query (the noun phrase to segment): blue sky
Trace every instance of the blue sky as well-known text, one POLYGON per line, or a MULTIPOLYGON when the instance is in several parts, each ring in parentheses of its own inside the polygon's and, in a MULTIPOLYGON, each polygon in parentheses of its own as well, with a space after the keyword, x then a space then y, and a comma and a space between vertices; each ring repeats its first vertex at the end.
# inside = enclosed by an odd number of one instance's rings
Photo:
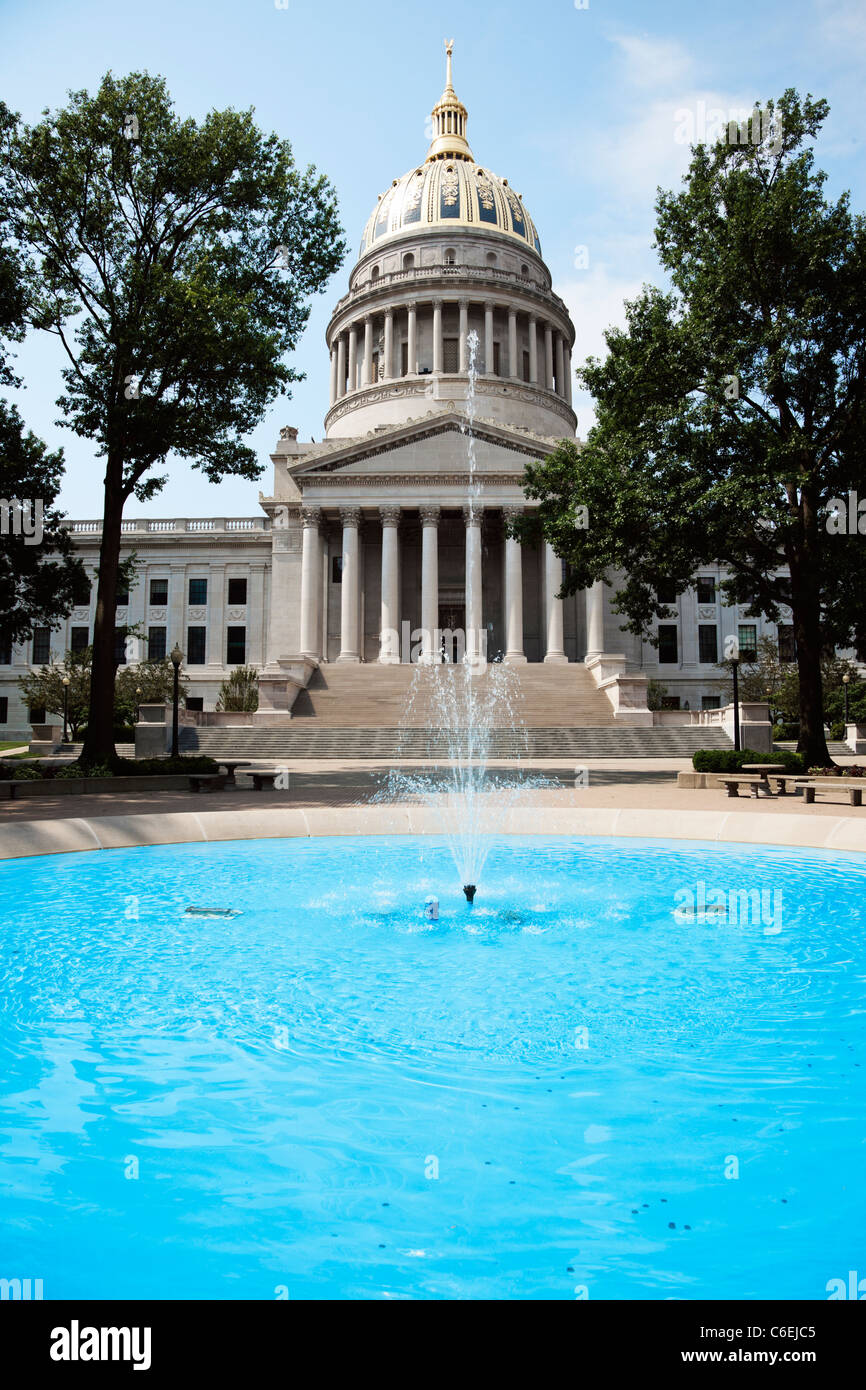
MULTIPOLYGON (((533 214, 556 288, 570 306, 578 333, 575 361, 603 349, 603 327, 622 320, 622 300, 660 276, 651 248, 655 188, 676 186, 687 164, 688 148, 675 138, 686 111, 744 109, 791 86, 828 98, 832 111, 817 151, 832 197, 848 187, 856 209, 864 206, 863 74, 866 63, 866 0, 781 0, 709 6, 690 0, 592 0, 580 9, 574 0, 456 4, 290 0, 284 9, 274 0, 149 0, 145 6, 105 0, 0 0, 0 95, 29 121, 63 102, 68 89, 95 88, 105 70, 147 69, 165 77, 180 114, 198 116, 215 107, 255 108, 260 125, 292 140, 298 163, 314 163, 335 185, 353 256, 377 194, 420 159, 427 147, 426 121, 444 83, 444 37, 454 37, 454 86, 469 110, 469 136, 476 159, 510 180, 533 214), (586 268, 575 266, 577 247, 587 247, 586 268)), ((146 508, 151 515, 254 515, 259 487, 270 492, 270 452, 282 424, 295 424, 302 438, 322 438, 329 370, 323 336, 331 308, 345 290, 349 261, 317 300, 293 363, 307 378, 273 405, 251 439, 267 468, 259 485, 233 480, 213 486, 184 461, 174 461, 166 489, 146 508)), ((60 361, 51 339, 29 339, 18 358, 28 389, 16 394, 27 423, 53 446, 63 444, 68 468, 61 502, 72 517, 101 516, 101 466, 89 444, 56 425, 60 361)), ((590 402, 578 397, 579 431, 584 434, 592 419, 590 402)))

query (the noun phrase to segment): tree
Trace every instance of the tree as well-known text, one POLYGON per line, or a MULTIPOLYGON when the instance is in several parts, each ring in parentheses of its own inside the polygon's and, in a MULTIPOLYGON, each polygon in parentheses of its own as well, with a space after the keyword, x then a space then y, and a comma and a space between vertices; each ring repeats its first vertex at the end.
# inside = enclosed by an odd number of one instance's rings
MULTIPOLYGON (((174 667, 169 657, 159 660, 145 661, 135 665, 125 665, 118 668, 115 683, 115 719, 117 725, 128 725, 136 723, 138 706, 145 704, 173 704, 174 667)), ((180 671, 179 676, 179 699, 186 699, 189 687, 180 671)))
POLYGON ((257 710, 259 701, 258 690, 258 673, 255 667, 240 666, 233 669, 228 679, 222 682, 216 706, 217 711, 232 711, 253 712, 257 710))
POLYGON ((62 718, 64 707, 64 676, 70 680, 67 689, 67 718, 71 739, 75 742, 86 722, 90 698, 91 670, 91 651, 89 647, 76 652, 67 652, 61 663, 53 658, 37 672, 30 673, 19 679, 18 684, 29 707, 42 707, 47 712, 62 718))
POLYGON ((682 593, 699 567, 719 560, 729 573, 722 587, 727 600, 775 622, 791 606, 799 678, 800 749, 810 764, 827 765, 820 663, 823 646, 864 648, 866 611, 862 598, 866 541, 861 533, 833 534, 832 516, 851 491, 866 497, 864 366, 866 362, 866 221, 850 212, 848 195, 828 203, 809 146, 827 115, 827 104, 789 91, 713 147, 696 146, 681 193, 658 193, 656 246, 674 287, 669 293, 648 286, 627 308, 627 328, 607 330, 607 360, 590 359, 578 375, 597 400, 597 423, 583 448, 564 441, 547 460, 527 469, 527 492, 540 501, 536 526, 570 566, 565 593, 606 577, 616 588, 614 604, 628 630, 645 636, 663 608, 657 601, 657 585, 669 580, 682 593), (589 530, 575 528, 575 506, 589 507, 589 530))
MULTIPOLYGON (((84 569, 73 555, 71 536, 61 525, 62 515, 54 505, 61 486, 63 451, 50 452, 26 427, 15 405, 0 399, 0 632, 7 641, 24 641, 35 625, 54 625, 71 610, 78 586, 84 582, 84 569)), ((7 342, 22 340, 27 312, 26 265, 20 251, 10 239, 10 200, 7 182, 0 176, 0 386, 18 386, 22 384, 10 366, 7 342)), ((14 128, 14 117, 0 101, 0 140, 14 128)))
POLYGON ((7 136, 5 152, 13 195, 17 235, 33 259, 31 322, 58 336, 68 358, 61 406, 66 426, 91 441, 105 464, 105 489, 93 649, 91 707, 82 762, 103 762, 113 757, 114 617, 122 512, 127 499, 150 500, 166 478, 156 471, 175 455, 191 460, 213 483, 230 474, 252 479, 262 473, 253 451, 241 442, 280 391, 299 376, 283 359, 296 345, 309 315, 308 297, 323 287, 346 253, 332 188, 314 169, 297 170, 289 143, 257 130, 252 112, 212 111, 200 122, 178 119, 162 79, 137 72, 119 79, 108 73, 95 96, 74 92, 65 108, 7 136))

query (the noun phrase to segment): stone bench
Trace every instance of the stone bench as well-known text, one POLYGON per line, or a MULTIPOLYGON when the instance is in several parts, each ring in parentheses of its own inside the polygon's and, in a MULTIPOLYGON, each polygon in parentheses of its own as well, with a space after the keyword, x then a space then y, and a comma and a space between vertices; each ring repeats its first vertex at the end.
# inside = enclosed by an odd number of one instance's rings
POLYGON ((755 774, 716 774, 726 788, 728 797, 739 797, 738 787, 742 785, 749 787, 754 797, 758 796, 759 790, 767 786, 766 780, 762 776, 755 774))
POLYGON ((188 774, 189 787, 191 791, 196 793, 204 791, 208 792, 223 790, 229 777, 226 773, 218 773, 196 774, 188 774))
POLYGON ((840 777, 810 778, 802 782, 803 796, 806 804, 813 804, 815 799, 815 791, 833 789, 844 790, 848 792, 849 802, 852 806, 862 806, 863 789, 866 784, 866 779, 855 779, 840 777))

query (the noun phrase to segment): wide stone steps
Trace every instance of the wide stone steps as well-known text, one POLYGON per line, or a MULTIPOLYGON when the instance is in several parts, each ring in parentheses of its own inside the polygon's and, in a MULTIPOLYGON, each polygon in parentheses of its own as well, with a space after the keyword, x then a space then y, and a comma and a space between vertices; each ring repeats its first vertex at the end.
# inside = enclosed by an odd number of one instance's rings
MULTIPOLYGON (((315 759, 320 760, 388 760, 447 759, 456 747, 463 753, 469 745, 466 737, 442 736, 425 728, 375 727, 306 727, 299 723, 283 729, 253 728, 182 728, 180 735, 181 752, 202 752, 215 757, 246 757, 265 760, 315 759)), ((688 758, 700 748, 731 748, 731 743, 722 730, 714 728, 681 728, 575 727, 554 726, 519 729, 492 729, 489 738, 489 756, 495 758, 561 758, 572 759, 607 758, 688 758)))

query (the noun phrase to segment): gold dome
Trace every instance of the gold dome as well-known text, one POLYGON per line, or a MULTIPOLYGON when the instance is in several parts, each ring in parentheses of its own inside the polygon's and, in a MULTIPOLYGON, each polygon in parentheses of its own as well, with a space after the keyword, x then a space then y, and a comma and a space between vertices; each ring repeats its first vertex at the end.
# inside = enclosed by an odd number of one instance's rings
POLYGON ((519 195, 504 180, 476 162, 466 138, 467 111, 453 89, 451 67, 452 40, 447 42, 446 87, 432 114, 434 134, 424 164, 395 179, 391 187, 380 196, 363 232, 360 255, 395 237, 429 229, 442 233, 457 227, 501 233, 542 254, 535 226, 519 195))

